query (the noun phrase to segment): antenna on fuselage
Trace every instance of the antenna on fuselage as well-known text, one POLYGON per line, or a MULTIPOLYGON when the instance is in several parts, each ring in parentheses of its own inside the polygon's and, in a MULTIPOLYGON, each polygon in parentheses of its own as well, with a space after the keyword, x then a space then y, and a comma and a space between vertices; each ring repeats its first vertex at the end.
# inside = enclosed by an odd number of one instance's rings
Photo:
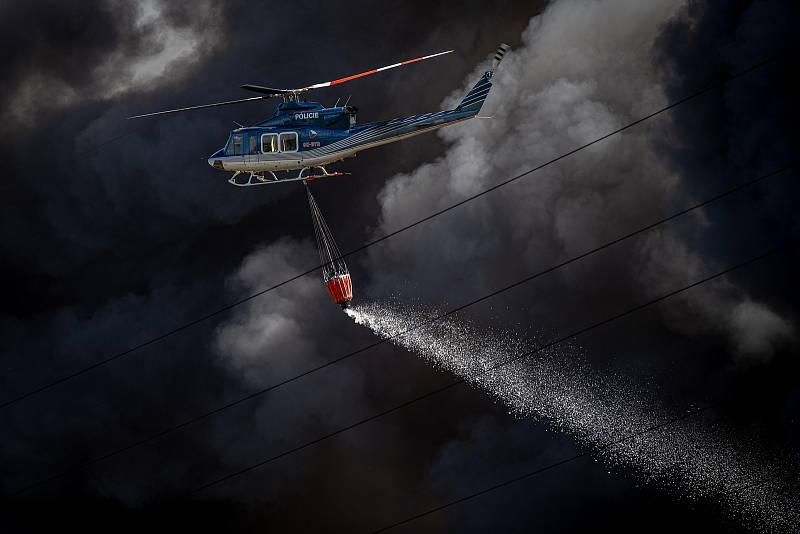
POLYGON ((340 97, 338 98, 337 99, 333 107, 335 107, 333 108, 337 107, 340 99, 340 97))
POLYGON ((343 107, 346 107, 348 104, 351 98, 352 94, 348 96, 346 101, 345 102, 343 107))
POLYGON ((232 121, 234 124, 240 128, 244 128, 244 126, 236 121, 232 121))

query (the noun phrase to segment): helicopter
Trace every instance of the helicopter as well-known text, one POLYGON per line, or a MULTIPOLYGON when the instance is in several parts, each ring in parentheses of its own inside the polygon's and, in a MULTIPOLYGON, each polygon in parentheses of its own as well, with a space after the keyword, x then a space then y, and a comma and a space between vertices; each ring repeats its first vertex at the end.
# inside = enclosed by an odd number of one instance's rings
POLYGON ((360 151, 395 142, 453 124, 476 118, 492 86, 492 76, 510 47, 502 43, 495 53, 492 65, 454 109, 363 124, 356 124, 358 109, 347 102, 342 106, 326 107, 317 102, 301 100, 301 96, 310 91, 333 86, 398 67, 448 54, 453 50, 423 56, 333 80, 295 89, 278 89, 251 84, 241 85, 242 89, 258 93, 259 96, 143 114, 129 117, 133 119, 279 97, 283 100, 270 118, 247 127, 240 127, 231 131, 226 145, 208 157, 208 164, 215 169, 234 172, 228 182, 239 187, 266 185, 285 182, 314 180, 320 178, 345 175, 342 171, 328 172, 326 165, 353 157, 360 151), (279 177, 277 171, 299 171, 295 176, 279 177))

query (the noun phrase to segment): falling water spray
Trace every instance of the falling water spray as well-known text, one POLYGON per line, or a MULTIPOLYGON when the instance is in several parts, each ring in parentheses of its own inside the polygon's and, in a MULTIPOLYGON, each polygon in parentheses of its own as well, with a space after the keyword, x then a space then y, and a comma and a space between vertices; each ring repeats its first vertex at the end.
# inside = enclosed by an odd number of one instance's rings
POLYGON ((735 437, 720 424, 698 414, 682 417, 687 412, 666 406, 651 391, 627 378, 592 370, 579 347, 569 341, 538 351, 543 341, 532 335, 515 331, 481 327, 469 321, 451 317, 432 322, 438 311, 391 301, 361 303, 345 311, 355 322, 421 357, 434 366, 452 373, 471 385, 485 390, 518 417, 533 418, 571 436, 610 467, 622 469, 638 480, 666 490, 680 498, 712 500, 718 504, 724 515, 751 529, 763 531, 793 531, 800 522, 798 501, 785 477, 786 463, 784 459, 766 454, 754 441, 735 437), (417 328, 423 321, 431 324, 417 328))

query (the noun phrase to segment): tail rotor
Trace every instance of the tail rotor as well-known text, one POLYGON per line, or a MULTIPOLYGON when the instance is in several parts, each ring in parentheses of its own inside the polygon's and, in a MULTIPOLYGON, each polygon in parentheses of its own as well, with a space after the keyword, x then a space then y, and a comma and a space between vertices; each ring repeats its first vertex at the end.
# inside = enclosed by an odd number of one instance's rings
POLYGON ((502 42, 499 46, 494 56, 491 69, 492 71, 496 71, 504 56, 510 49, 510 46, 502 42))

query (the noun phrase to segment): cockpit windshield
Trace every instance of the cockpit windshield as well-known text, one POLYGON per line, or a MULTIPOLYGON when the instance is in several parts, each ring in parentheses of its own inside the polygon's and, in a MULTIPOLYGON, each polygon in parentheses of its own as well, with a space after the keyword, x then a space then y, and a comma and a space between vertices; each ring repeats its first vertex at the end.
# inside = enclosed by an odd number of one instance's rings
POLYGON ((243 134, 232 134, 229 139, 226 145, 225 150, 225 156, 238 155, 243 155, 243 134))

